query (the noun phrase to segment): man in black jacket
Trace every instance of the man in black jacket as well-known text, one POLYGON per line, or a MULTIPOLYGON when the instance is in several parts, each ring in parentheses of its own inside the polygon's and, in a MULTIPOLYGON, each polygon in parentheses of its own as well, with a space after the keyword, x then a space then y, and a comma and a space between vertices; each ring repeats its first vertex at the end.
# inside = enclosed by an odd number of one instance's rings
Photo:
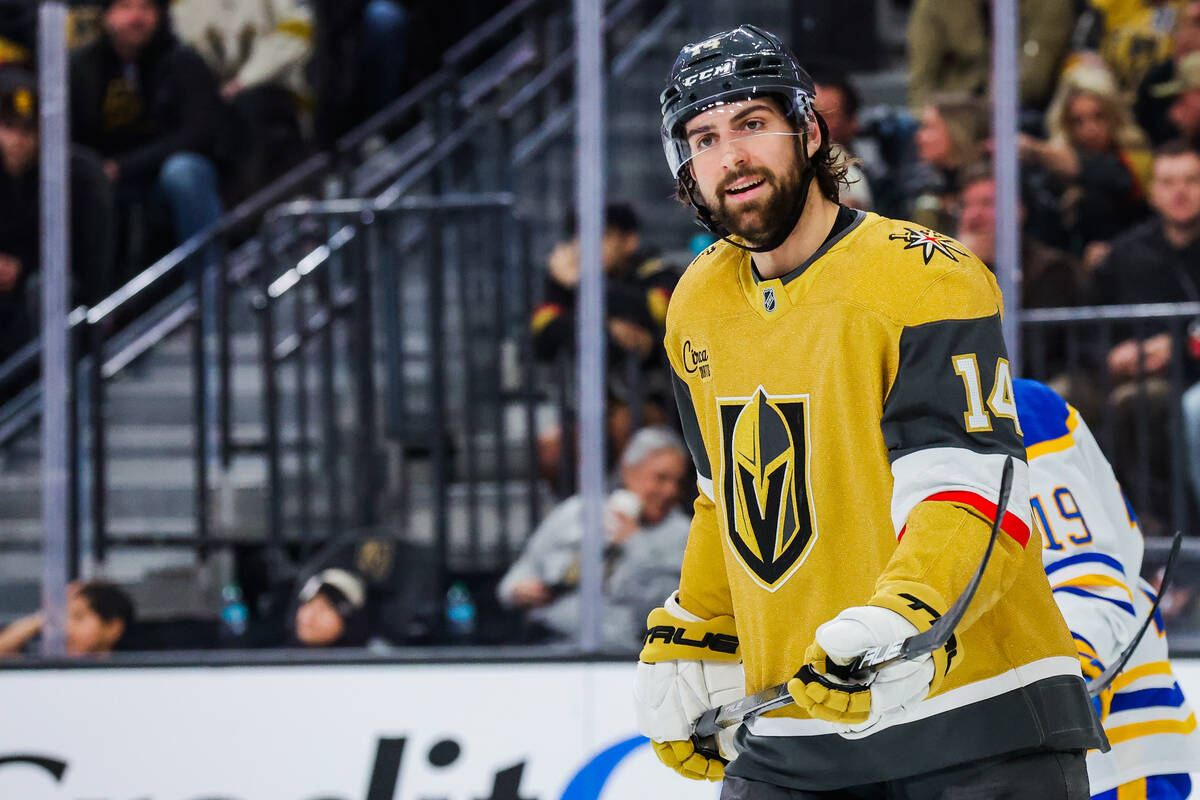
POLYGON ((104 160, 104 171, 117 188, 123 208, 138 203, 166 212, 176 241, 180 243, 220 218, 222 210, 213 158, 222 112, 215 81, 199 54, 179 43, 165 23, 165 0, 106 0, 101 38, 73 54, 71 68, 71 116, 74 141, 96 150, 104 160))
MULTIPOLYGON (((1097 305, 1147 303, 1200 302, 1200 154, 1188 143, 1176 139, 1158 148, 1149 198, 1157 216, 1113 239, 1110 254, 1092 277, 1097 305)), ((1118 343, 1107 355, 1107 364, 1114 389, 1109 399, 1117 415, 1114 461, 1126 471, 1122 481, 1132 490, 1146 531, 1155 513, 1166 513, 1169 503, 1167 418, 1171 403, 1170 365, 1176 351, 1174 345, 1181 332, 1179 323, 1152 322, 1136 328, 1122 326, 1116 331, 1118 343), (1150 436, 1142 438, 1137 432, 1145 425, 1150 436), (1148 497, 1137 490, 1143 486, 1149 489, 1148 497)), ((1200 438, 1200 395, 1184 403, 1185 425, 1191 433, 1200 438)), ((1185 380, 1196 381, 1200 376, 1199 353, 1193 351, 1182 366, 1185 380)), ((1200 464, 1192 467, 1200 480, 1200 464)))
MULTIPOLYGON (((0 73, 0 361, 20 347, 31 336, 29 282, 40 270, 40 208, 39 147, 36 78, 24 70, 10 70, 0 73)), ((79 303, 94 304, 111 290, 113 209, 111 191, 95 156, 75 149, 71 154, 71 262, 73 277, 73 298, 79 303)))

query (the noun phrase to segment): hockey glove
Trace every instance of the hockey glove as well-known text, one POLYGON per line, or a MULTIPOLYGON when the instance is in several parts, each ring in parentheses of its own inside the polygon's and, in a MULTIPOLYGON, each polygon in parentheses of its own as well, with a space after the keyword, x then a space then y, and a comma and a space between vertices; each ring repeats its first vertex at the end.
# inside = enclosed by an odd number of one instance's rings
POLYGON ((683 609, 674 593, 662 608, 654 610, 648 617, 645 645, 640 655, 634 690, 638 730, 651 739, 654 751, 661 761, 683 776, 691 779, 717 781, 723 780, 725 763, 736 757, 733 738, 736 727, 725 730, 717 737, 721 758, 710 758, 697 753, 690 737, 693 722, 706 710, 741 698, 745 692, 745 682, 733 617, 725 616, 705 621, 683 609))
POLYGON ((817 629, 814 643, 805 652, 805 665, 788 684, 788 690, 798 704, 813 717, 846 726, 845 733, 856 733, 870 729, 886 716, 898 716, 927 696, 935 674, 934 658, 928 655, 913 661, 899 661, 883 667, 859 682, 845 682, 829 674, 829 661, 844 666, 870 648, 903 639, 918 633, 918 628, 903 616, 886 608, 874 606, 850 607, 817 629))

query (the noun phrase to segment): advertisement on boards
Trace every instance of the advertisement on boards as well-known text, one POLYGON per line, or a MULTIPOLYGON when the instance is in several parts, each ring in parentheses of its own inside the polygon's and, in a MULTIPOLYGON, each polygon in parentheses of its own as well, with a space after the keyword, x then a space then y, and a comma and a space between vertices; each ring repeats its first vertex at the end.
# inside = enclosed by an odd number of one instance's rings
POLYGON ((625 800, 660 797, 681 800, 716 800, 718 786, 684 780, 660 764, 635 728, 632 701, 632 664, 508 664, 504 665, 407 665, 181 668, 0 672, 0 798, 11 800, 625 800))
MULTIPOLYGON (((0 672, 0 797, 4 800, 643 800, 717 800, 720 786, 683 780, 658 762, 645 740, 636 734, 632 701, 632 664, 508 664, 504 665, 404 665, 183 668, 0 672)), ((1200 661, 1175 661, 1177 680, 1189 698, 1200 698, 1200 661)))

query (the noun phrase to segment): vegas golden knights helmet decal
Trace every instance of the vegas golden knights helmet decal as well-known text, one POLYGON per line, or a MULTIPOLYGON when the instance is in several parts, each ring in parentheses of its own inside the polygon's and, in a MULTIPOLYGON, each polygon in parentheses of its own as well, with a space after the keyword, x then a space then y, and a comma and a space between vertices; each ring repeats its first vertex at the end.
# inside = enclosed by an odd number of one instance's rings
POLYGON ((724 513, 726 534, 735 555, 758 585, 772 593, 784 584, 803 563, 817 537, 808 488, 807 395, 771 397, 760 387, 752 398, 718 398, 722 435, 721 503, 724 513))

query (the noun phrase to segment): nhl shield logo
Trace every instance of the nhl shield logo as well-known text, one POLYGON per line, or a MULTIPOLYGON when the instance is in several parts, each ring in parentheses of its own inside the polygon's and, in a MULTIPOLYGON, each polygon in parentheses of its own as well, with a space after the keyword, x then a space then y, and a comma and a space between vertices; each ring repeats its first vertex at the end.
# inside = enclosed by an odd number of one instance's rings
POLYGON ((762 294, 763 304, 764 308, 768 313, 772 313, 776 307, 776 300, 775 289, 772 287, 764 287, 762 294))
POLYGON ((720 505, 727 539, 735 556, 755 582, 769 593, 777 590, 802 566, 818 537, 809 487, 807 416, 809 396, 769 396, 761 386, 751 398, 719 398, 722 450, 720 478, 720 505))

